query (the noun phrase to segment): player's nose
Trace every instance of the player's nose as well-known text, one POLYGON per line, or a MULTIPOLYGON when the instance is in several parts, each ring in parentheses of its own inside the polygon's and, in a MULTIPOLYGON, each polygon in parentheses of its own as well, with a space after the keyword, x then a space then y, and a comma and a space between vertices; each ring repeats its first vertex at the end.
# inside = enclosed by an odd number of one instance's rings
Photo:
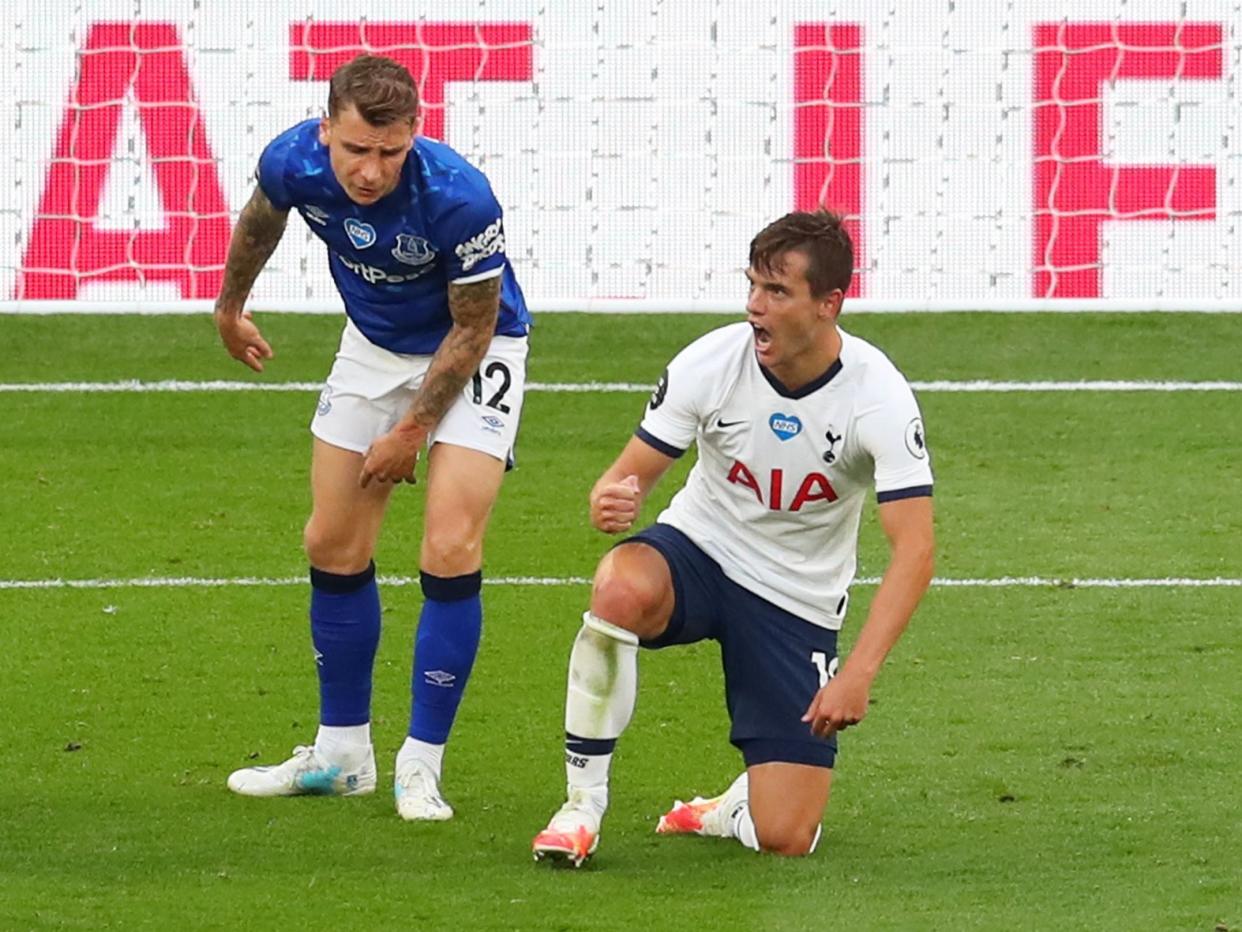
POLYGON ((747 313, 752 317, 763 313, 762 301, 763 297, 763 290, 752 283, 747 293, 747 300, 745 305, 747 313))

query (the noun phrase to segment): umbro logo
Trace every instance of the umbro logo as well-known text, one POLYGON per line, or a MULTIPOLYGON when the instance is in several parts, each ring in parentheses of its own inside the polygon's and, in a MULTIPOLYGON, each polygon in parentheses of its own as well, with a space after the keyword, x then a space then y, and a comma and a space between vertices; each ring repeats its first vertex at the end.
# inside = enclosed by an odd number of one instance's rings
POLYGON ((456 677, 454 674, 439 670, 425 672, 425 680, 428 684, 444 688, 451 688, 454 684, 456 677))

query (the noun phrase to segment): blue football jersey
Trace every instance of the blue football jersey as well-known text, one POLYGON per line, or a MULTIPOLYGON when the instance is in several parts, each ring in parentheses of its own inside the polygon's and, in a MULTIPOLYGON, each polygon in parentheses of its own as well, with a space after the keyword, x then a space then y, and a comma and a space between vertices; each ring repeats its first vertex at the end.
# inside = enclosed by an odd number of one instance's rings
POLYGON ((349 198, 331 170, 328 148, 318 139, 319 121, 314 119, 300 123, 278 136, 263 150, 256 175, 260 187, 277 210, 297 209, 315 235, 326 244, 331 274, 343 299, 348 316, 371 342, 397 353, 432 354, 453 324, 448 303, 448 283, 480 280, 499 274, 503 283, 496 334, 521 337, 529 331, 530 316, 506 253, 501 209, 485 176, 448 145, 419 136, 415 139, 396 189, 372 205, 358 205, 349 198))

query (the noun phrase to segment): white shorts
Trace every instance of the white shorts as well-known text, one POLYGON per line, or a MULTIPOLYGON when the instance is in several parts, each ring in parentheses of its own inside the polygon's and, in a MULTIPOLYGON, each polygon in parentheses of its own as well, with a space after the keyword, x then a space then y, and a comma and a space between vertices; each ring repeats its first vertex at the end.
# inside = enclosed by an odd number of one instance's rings
MULTIPOLYGON (((433 356, 397 354, 371 343, 350 320, 346 325, 335 361, 319 399, 311 425, 312 435, 334 446, 364 454, 373 440, 392 429, 408 409, 427 372, 433 356)), ((443 443, 482 451, 510 464, 523 403, 528 337, 494 336, 478 371, 428 436, 428 445, 443 443)))

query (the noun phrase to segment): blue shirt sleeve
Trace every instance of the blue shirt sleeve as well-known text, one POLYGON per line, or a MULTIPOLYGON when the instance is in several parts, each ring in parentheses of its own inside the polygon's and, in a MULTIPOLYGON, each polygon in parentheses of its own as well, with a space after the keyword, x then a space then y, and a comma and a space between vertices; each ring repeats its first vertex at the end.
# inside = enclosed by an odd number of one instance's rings
POLYGON ((285 171, 289 152, 289 148, 282 135, 270 143, 261 154, 255 176, 260 188, 275 208, 287 212, 293 205, 292 198, 286 184, 285 171))
POLYGON ((484 278, 505 266, 505 238, 501 208, 489 187, 475 187, 468 198, 462 200, 440 219, 438 234, 445 259, 447 279, 451 282, 474 278, 484 278))

